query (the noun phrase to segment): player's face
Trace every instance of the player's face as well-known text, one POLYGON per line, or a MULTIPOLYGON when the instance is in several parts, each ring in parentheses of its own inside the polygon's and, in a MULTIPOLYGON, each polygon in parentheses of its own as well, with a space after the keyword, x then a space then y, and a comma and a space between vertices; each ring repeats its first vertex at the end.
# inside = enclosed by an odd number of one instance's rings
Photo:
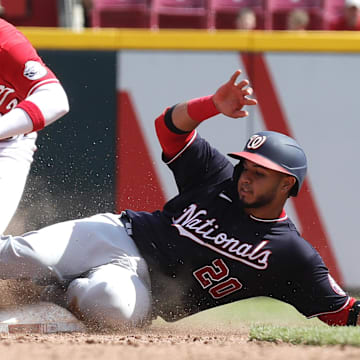
POLYGON ((273 170, 265 168, 250 161, 244 160, 243 169, 238 182, 238 191, 240 199, 246 208, 251 208, 256 209, 270 205, 278 202, 282 204, 283 200, 287 197, 284 191, 284 182, 285 178, 289 178, 289 176, 273 170))

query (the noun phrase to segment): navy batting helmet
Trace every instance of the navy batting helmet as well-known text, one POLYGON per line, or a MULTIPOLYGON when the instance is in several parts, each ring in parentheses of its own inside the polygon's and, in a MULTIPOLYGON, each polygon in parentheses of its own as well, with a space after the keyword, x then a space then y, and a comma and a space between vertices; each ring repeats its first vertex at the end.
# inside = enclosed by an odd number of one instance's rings
POLYGON ((270 131, 262 131, 251 136, 242 152, 227 154, 231 157, 238 159, 246 159, 264 167, 283 173, 290 175, 295 177, 297 181, 290 193, 291 196, 296 196, 302 185, 307 169, 307 162, 305 153, 297 142, 293 139, 281 133, 270 131))

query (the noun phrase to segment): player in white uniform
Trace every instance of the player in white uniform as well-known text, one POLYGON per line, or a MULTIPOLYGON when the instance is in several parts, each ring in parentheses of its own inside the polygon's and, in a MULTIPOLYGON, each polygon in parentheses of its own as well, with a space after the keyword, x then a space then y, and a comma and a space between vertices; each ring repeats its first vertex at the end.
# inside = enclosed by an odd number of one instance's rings
POLYGON ((69 106, 67 96, 62 86, 56 76, 43 62, 29 41, 13 26, 4 20, 0 18, 0 200, 0 234, 5 231, 15 212, 21 199, 36 147, 37 131, 50 124, 64 115, 69 111, 69 106))

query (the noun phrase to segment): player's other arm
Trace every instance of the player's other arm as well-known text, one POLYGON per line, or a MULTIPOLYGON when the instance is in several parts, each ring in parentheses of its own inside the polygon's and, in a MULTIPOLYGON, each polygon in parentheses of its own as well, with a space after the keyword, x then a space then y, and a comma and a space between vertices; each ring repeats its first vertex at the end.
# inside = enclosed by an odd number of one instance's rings
POLYGON ((69 105, 68 98, 65 91, 60 83, 58 81, 54 82, 49 82, 38 87, 31 95, 26 98, 10 111, 1 117, 0 126, 0 139, 3 139, 18 135, 40 130, 63 116, 69 112, 69 105))
POLYGON ((163 114, 156 119, 155 124, 157 134, 165 156, 170 157, 174 156, 190 142, 193 137, 196 127, 203 121, 220 113, 232 118, 242 118, 248 116, 248 112, 242 108, 247 105, 256 105, 257 101, 248 97, 253 93, 252 88, 248 87, 249 83, 248 80, 242 80, 237 83, 237 77, 241 74, 241 70, 237 70, 226 83, 218 88, 215 94, 200 98, 193 99, 183 103, 178 104, 171 108, 166 110, 163 114))

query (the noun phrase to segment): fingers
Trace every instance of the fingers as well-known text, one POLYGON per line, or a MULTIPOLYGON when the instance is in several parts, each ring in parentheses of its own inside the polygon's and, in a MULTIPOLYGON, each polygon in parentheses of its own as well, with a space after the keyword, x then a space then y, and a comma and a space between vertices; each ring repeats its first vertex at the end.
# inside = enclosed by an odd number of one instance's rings
POLYGON ((245 96, 249 96, 253 94, 253 88, 251 87, 249 87, 245 89, 242 91, 243 96, 244 95, 245 96))
POLYGON ((236 70, 234 74, 231 76, 230 81, 232 84, 236 84, 235 83, 238 77, 241 73, 242 72, 239 68, 238 70, 236 70))
POLYGON ((252 98, 247 97, 250 96, 253 94, 253 89, 252 87, 248 87, 244 89, 241 89, 240 95, 242 104, 245 105, 255 105, 257 104, 257 100, 252 98))
POLYGON ((252 94, 253 93, 253 89, 249 87, 249 81, 246 79, 241 80, 239 83, 236 83, 236 81, 238 77, 242 72, 239 68, 231 77, 230 81, 229 82, 238 89, 244 91, 241 93, 245 96, 248 96, 252 94))
POLYGON ((249 87, 245 89, 246 96, 247 95, 252 95, 253 93, 253 88, 251 87, 249 87))
POLYGON ((244 101, 244 105, 255 105, 257 104, 257 100, 255 99, 253 99, 247 98, 245 96, 244 101))
POLYGON ((241 91, 240 92, 241 96, 245 97, 247 96, 251 96, 253 93, 253 88, 248 86, 249 85, 249 81, 247 80, 242 80, 241 82, 236 85, 236 88, 241 91))
POLYGON ((237 84, 233 84, 239 89, 241 89, 249 85, 249 81, 246 79, 242 80, 237 84))
POLYGON ((242 106, 238 109, 234 110, 230 116, 230 117, 237 118, 241 118, 246 117, 249 115, 248 111, 244 110, 243 107, 243 106, 248 105, 255 105, 257 104, 257 100, 255 99, 245 99, 243 102, 242 106))
POLYGON ((249 95, 250 97, 253 93, 253 89, 250 87, 247 88, 242 91, 242 93, 245 105, 255 105, 257 104, 257 100, 252 98, 248 98, 249 95))
POLYGON ((233 93, 238 99, 240 108, 234 112, 236 113, 235 117, 244 117, 248 116, 248 112, 244 110, 240 110, 243 106, 248 105, 252 106, 257 104, 257 100, 249 97, 254 93, 253 88, 249 86, 249 82, 246 78, 236 83, 238 77, 242 72, 239 68, 231 77, 229 82, 233 88, 233 93))
POLYGON ((249 115, 248 111, 244 110, 238 110, 236 111, 235 111, 232 117, 235 118, 240 118, 247 117, 249 115))

